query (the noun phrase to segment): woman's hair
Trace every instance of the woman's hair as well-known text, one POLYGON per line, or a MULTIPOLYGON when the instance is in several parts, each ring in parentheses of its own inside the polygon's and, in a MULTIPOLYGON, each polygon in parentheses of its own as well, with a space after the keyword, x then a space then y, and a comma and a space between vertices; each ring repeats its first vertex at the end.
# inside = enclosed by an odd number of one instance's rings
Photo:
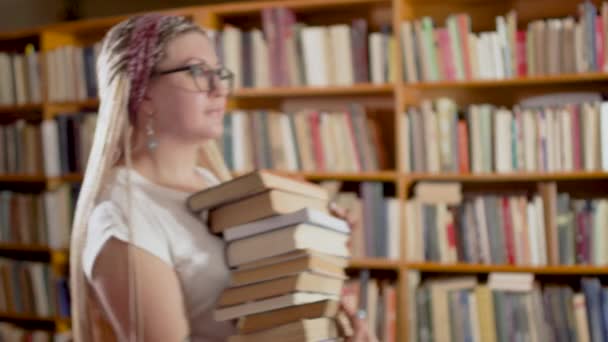
MULTIPOLYGON (((195 31, 205 33, 202 28, 183 17, 154 14, 147 14, 130 18, 111 28, 104 38, 97 63, 97 71, 100 107, 91 151, 76 207, 73 223, 70 251, 70 278, 72 305, 72 328, 75 341, 94 341, 93 330, 96 326, 92 323, 88 305, 96 301, 91 301, 91 288, 87 283, 82 267, 81 257, 87 234, 88 221, 109 172, 120 161, 131 168, 131 146, 132 132, 140 105, 153 69, 164 57, 167 44, 174 38, 182 34, 195 31)), ((129 291, 134 289, 133 263, 129 259, 129 291)), ((125 208, 128 226, 129 208, 125 208)), ((133 320, 134 310, 134 305, 130 305, 133 320)), ((130 298, 134 301, 136 297, 131 291, 130 298)))

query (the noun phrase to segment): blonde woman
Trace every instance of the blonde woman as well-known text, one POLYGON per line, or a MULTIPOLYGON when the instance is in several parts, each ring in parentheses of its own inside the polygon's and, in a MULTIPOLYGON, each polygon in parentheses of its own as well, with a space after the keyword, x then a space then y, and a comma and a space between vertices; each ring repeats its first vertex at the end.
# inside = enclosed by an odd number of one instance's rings
MULTIPOLYGON (((75 214, 71 250, 71 282, 74 336, 76 341, 221 341, 234 332, 233 322, 215 322, 211 316, 215 302, 227 284, 229 272, 224 259, 224 245, 220 239, 210 234, 184 206, 185 199, 192 193, 220 182, 212 166, 201 167, 201 145, 222 135, 225 105, 232 88, 233 74, 220 64, 212 42, 203 29, 181 17, 150 14, 131 18, 113 27, 104 39, 97 66, 100 97, 100 108, 94 140, 75 214)), ((363 321, 346 308, 355 327, 355 341, 370 341, 363 321)))

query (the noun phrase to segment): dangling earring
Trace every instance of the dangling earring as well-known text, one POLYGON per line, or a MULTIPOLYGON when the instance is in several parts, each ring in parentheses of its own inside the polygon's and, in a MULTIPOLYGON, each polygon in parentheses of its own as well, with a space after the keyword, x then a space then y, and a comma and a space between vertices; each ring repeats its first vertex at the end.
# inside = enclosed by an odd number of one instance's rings
POLYGON ((148 115, 148 119, 146 123, 146 127, 145 127, 147 139, 147 146, 148 150, 152 151, 156 149, 157 148, 159 143, 158 140, 155 135, 154 124, 154 117, 152 112, 151 111, 148 115))

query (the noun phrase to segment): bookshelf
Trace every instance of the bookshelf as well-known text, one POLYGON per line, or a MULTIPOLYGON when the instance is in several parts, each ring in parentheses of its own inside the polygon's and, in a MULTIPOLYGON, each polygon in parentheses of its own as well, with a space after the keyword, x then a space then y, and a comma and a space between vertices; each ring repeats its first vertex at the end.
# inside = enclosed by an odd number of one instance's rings
MULTIPOLYGON (((578 14, 577 5, 581 1, 567 0, 556 3, 550 0, 530 1, 518 0, 508 1, 360 0, 291 0, 279 2, 281 6, 290 9, 304 22, 316 25, 329 25, 348 22, 359 17, 366 19, 372 29, 376 30, 383 24, 390 26, 399 46, 393 52, 396 61, 393 72, 397 75, 393 81, 376 84, 366 82, 345 86, 290 86, 237 89, 230 102, 231 109, 262 107, 277 110, 322 104, 335 99, 344 102, 355 101, 365 106, 381 104, 389 109, 378 114, 380 127, 390 159, 386 168, 374 171, 357 172, 327 171, 299 172, 276 171, 316 182, 331 180, 356 183, 365 182, 379 182, 395 188, 395 197, 402 201, 406 200, 418 182, 457 182, 474 187, 478 191, 493 191, 498 184, 516 187, 545 182, 584 184, 583 190, 608 182, 608 172, 599 170, 559 172, 488 172, 484 173, 426 172, 411 172, 401 169, 406 152, 400 141, 403 111, 409 106, 418 106, 423 99, 432 99, 445 95, 454 98, 459 107, 483 102, 509 106, 528 96, 558 91, 586 91, 605 88, 608 81, 608 73, 593 71, 552 75, 534 75, 495 79, 450 80, 407 82, 404 78, 403 51, 400 47, 400 27, 404 20, 414 21, 428 15, 440 27, 452 13, 466 13, 470 15, 472 33, 495 29, 494 17, 506 14, 512 9, 517 11, 517 28, 523 28, 534 20, 578 14)), ((460 274, 484 274, 496 272, 521 272, 542 275, 587 276, 608 274, 608 267, 580 265, 570 266, 535 266, 416 262, 406 261, 406 215, 402 209, 400 224, 402 256, 397 260, 374 258, 354 258, 348 266, 354 271, 368 269, 392 274, 398 289, 398 335, 400 341, 406 341, 410 330, 408 312, 408 273, 412 271, 449 276, 460 274)), ((71 44, 82 46, 97 42, 106 30, 127 16, 118 16, 49 25, 21 31, 0 33, 0 51, 22 51, 26 43, 33 43, 39 52, 45 53, 55 48, 71 44)), ((247 29, 262 26, 260 11, 279 5, 277 1, 249 1, 222 5, 198 6, 169 10, 165 13, 185 15, 207 28, 220 30, 227 24, 247 29)), ((100 104, 96 98, 65 101, 49 101, 47 94, 48 85, 43 67, 42 77, 43 101, 36 104, 0 105, 0 119, 11 116, 53 120, 58 114, 94 110, 100 104)), ((79 183, 83 175, 76 172, 52 177, 43 175, 0 174, 0 186, 21 187, 41 186, 47 189, 54 189, 66 183, 79 183)), ((68 252, 64 250, 53 250, 43 246, 0 244, 0 253, 32 253, 45 256, 58 272, 66 269, 68 252)), ((0 314, 0 321, 38 321, 49 322, 64 330, 69 329, 69 320, 0 314)))

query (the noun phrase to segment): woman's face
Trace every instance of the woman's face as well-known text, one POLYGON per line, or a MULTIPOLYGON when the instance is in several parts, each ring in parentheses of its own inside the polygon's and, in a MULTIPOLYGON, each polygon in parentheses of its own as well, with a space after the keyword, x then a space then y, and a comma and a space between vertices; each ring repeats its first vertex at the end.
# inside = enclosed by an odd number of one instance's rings
MULTIPOLYGON (((214 139, 220 137, 223 131, 223 118, 226 102, 226 89, 202 90, 200 84, 205 83, 206 77, 187 70, 154 76, 151 80, 142 108, 141 118, 144 123, 149 120, 148 116, 151 111, 155 121, 154 126, 157 137, 162 143, 163 137, 188 143, 196 143, 209 139, 214 139)), ((220 65, 212 42, 205 36, 199 32, 190 32, 178 36, 169 42, 166 47, 166 57, 156 66, 155 71, 160 72, 186 66, 205 63, 207 69, 217 69, 220 65)))

